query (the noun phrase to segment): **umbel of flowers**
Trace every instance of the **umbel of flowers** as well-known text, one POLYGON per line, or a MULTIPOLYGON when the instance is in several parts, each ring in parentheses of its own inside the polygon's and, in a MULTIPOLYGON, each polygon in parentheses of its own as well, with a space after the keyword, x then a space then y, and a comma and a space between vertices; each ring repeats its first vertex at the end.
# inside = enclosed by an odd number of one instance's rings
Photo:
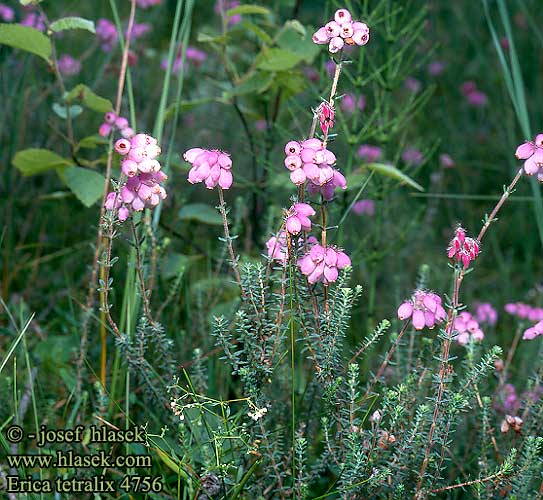
POLYGON ((118 130, 123 138, 127 139, 131 139, 135 134, 133 129, 129 126, 129 122, 126 118, 121 116, 117 116, 113 111, 104 114, 104 123, 101 124, 99 128, 99 135, 103 137, 107 137, 113 131, 118 130))
POLYGON ((168 177, 161 171, 161 165, 157 159, 161 152, 156 139, 146 134, 138 134, 130 139, 119 139, 114 146, 115 150, 124 157, 121 163, 122 179, 127 179, 120 186, 119 192, 115 191, 109 193, 106 199, 105 207, 110 210, 118 209, 118 218, 121 222, 127 219, 131 210, 142 211, 146 208, 152 208, 158 205, 160 201, 166 198, 167 194, 162 184, 168 177))
POLYGON ((359 21, 353 21, 351 13, 346 9, 340 9, 335 12, 334 18, 316 31, 313 36, 313 42, 317 44, 328 44, 330 53, 337 53, 346 45, 357 45, 361 46, 367 44, 369 40, 370 34, 368 26, 364 23, 359 21))

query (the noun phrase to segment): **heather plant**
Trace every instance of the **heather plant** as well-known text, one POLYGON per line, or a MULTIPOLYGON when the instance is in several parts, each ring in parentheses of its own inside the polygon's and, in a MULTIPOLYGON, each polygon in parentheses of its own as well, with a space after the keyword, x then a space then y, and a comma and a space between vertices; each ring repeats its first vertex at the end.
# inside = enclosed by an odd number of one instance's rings
MULTIPOLYGON (((4 251, 1 338, 8 340, 0 350, 0 448, 0 476, 48 478, 89 475, 76 468, 8 467, 5 454, 49 454, 26 441, 13 442, 6 430, 14 423, 37 433, 41 425, 63 429, 100 423, 117 430, 139 425, 146 438, 140 443, 83 442, 84 452, 152 456, 151 466, 92 468, 91 474, 114 478, 142 475, 153 478, 153 491, 126 488, 101 497, 221 499, 485 498, 540 499, 543 493, 542 289, 532 276, 542 268, 532 257, 541 253, 543 134, 532 133, 526 91, 507 4, 482 2, 485 38, 498 54, 493 84, 504 82, 501 124, 506 122, 508 141, 484 143, 487 130, 479 131, 485 152, 473 151, 477 162, 510 163, 486 176, 462 155, 462 144, 469 141, 469 127, 486 121, 497 96, 484 93, 488 80, 455 78, 453 87, 466 106, 466 130, 447 132, 447 123, 424 125, 439 107, 449 60, 440 58, 429 28, 452 20, 441 2, 321 2, 318 7, 287 1, 265 3, 110 0, 93 12, 81 13, 40 1, 0 6, 0 63, 9 72, 39 63, 48 69, 43 96, 28 96, 29 109, 48 117, 46 134, 6 141, 8 155, 35 197, 91 247, 81 266, 78 245, 34 260, 17 271, 48 290, 43 312, 35 312, 36 296, 18 288, 20 278, 6 267, 21 250, 12 239, 40 226, 31 216, 20 229, 11 224, 0 234, 4 251), (470 201, 468 183, 489 185, 473 207, 453 209, 454 197, 470 201), (71 36, 94 37, 79 57, 63 53, 71 36), (49 261, 66 258, 64 295, 49 261), (520 247, 529 263, 513 252, 520 247), (502 194, 494 193, 505 178, 502 194)), ((22 106, 22 78, 6 84, 22 106)), ((19 217, 20 199, 11 195, 6 211, 19 217)), ((4 188, 23 182, 8 170, 4 188)), ((530 7, 520 1, 519 12, 529 24, 530 7)), ((27 130, 20 120, 13 130, 27 130)))

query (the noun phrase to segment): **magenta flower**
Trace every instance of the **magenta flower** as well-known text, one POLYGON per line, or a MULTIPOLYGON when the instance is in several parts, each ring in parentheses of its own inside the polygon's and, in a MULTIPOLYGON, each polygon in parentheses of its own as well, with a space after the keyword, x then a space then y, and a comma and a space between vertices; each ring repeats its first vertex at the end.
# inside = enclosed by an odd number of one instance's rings
POLYGON ((291 208, 287 211, 286 218, 286 229, 291 235, 296 235, 301 231, 307 232, 311 230, 311 222, 309 218, 317 212, 309 205, 304 203, 294 203, 291 208))
POLYGON ((320 282, 327 285, 337 280, 339 273, 338 271, 351 265, 351 260, 344 252, 336 248, 329 246, 325 248, 316 242, 311 248, 308 253, 299 259, 297 263, 302 274, 306 275, 309 283, 313 284, 320 282))
POLYGON ((442 74, 444 72, 445 68, 445 63, 442 61, 437 60, 432 62, 428 65, 428 73, 432 76, 438 76, 442 74))
POLYGON ((448 154, 440 154, 439 159, 440 163, 443 168, 452 168, 455 166, 455 162, 452 157, 448 154))
POLYGON ((486 94, 483 92, 479 90, 473 90, 475 91, 469 93, 467 96, 467 100, 470 105, 474 107, 482 107, 486 106, 488 100, 486 94))
POLYGON ((476 90, 477 88, 476 84, 474 81, 470 80, 469 81, 465 81, 461 86, 460 88, 460 92, 466 97, 472 92, 476 90))
POLYGON ((515 316, 521 319, 527 319, 533 322, 539 321, 543 321, 543 308, 533 307, 527 304, 520 302, 514 303, 509 303, 505 305, 504 309, 507 313, 515 316))
POLYGON ((484 334, 479 325, 478 321, 467 311, 462 311, 455 319, 453 325, 453 334, 455 334, 455 341, 462 345, 467 345, 470 340, 481 341, 484 339, 484 334))
POLYGON ((363 199, 358 201, 353 205, 352 210, 355 214, 360 216, 363 215, 373 216, 375 212, 375 204, 374 200, 368 199, 363 199))
POLYGON ((80 61, 67 54, 63 54, 65 55, 60 56, 57 63, 58 65, 58 69, 62 75, 67 76, 73 76, 77 75, 81 71, 82 65, 80 61))
POLYGON ((14 10, 10 7, 4 4, 0 4, 0 19, 3 21, 7 22, 11 22, 15 19, 15 14, 14 10))
POLYGON ((524 170, 527 175, 537 175, 539 181, 543 181, 543 133, 539 133, 535 138, 533 142, 528 141, 518 146, 515 155, 517 159, 524 160, 524 170))
POLYGON ((409 318, 412 318, 413 325, 416 330, 421 330, 426 327, 432 330, 435 325, 441 323, 446 317, 446 313, 442 305, 442 300, 437 294, 421 290, 416 290, 410 300, 406 301, 399 306, 397 313, 399 319, 403 321, 409 318))
POLYGON ((402 154, 402 160, 406 163, 412 164, 413 165, 418 166, 422 164, 424 158, 422 153, 420 150, 413 148, 407 148, 402 154))
POLYGON ((281 262, 281 263, 285 263, 287 259, 287 244, 286 235, 285 231, 281 231, 278 236, 274 236, 270 237, 266 243, 267 251, 268 256, 270 260, 277 260, 281 262))
POLYGON ((317 109, 317 112, 319 119, 321 130, 326 137, 330 128, 333 128, 334 124, 335 111, 330 105, 327 101, 321 103, 317 109))
POLYGON ((449 258, 462 263, 464 268, 468 268, 471 261, 474 261, 478 255, 480 250, 480 246, 478 241, 472 238, 466 236, 464 228, 458 227, 454 236, 449 245, 447 252, 449 258))
POLYGON ((335 62, 333 60, 329 60, 325 62, 324 66, 326 71, 331 78, 334 74, 336 66, 335 62))
POLYGON ((42 32, 46 29, 44 20, 42 15, 35 12, 30 12, 25 15, 20 24, 24 26, 32 27, 42 32))
POLYGON ((217 185, 223 189, 229 189, 233 182, 233 178, 231 170, 232 166, 232 162, 228 153, 216 149, 212 150, 197 148, 192 148, 185 152, 183 156, 186 161, 192 164, 188 177, 188 181, 192 184, 204 182, 207 189, 212 189, 217 185))
POLYGON ((382 150, 378 146, 374 146, 367 144, 363 144, 358 148, 357 155, 361 158, 365 160, 366 162, 371 163, 381 158, 382 154, 382 150))
MULTIPOLYGON (((130 34, 130 40, 133 41, 145 35, 151 31, 152 30, 152 26, 148 23, 134 23, 132 30, 130 34)), ((128 33, 129 32, 125 32, 125 37, 127 37, 128 33)))
POLYGON ((494 405, 496 409, 503 413, 508 414, 516 414, 520 408, 521 404, 521 401, 518 396, 516 389, 512 384, 508 383, 509 384, 505 384, 497 394, 497 401, 494 405))
POLYGON ((117 44, 118 39, 118 35, 116 27, 114 23, 107 19, 102 18, 97 21, 96 26, 96 35, 101 45, 103 51, 107 52, 111 51, 113 47, 117 44))
POLYGON ((319 139, 313 138, 301 142, 293 141, 289 141, 285 147, 285 154, 287 155, 284 161, 285 166, 290 172, 290 179, 296 185, 302 185, 308 180, 317 185, 321 186, 332 180, 334 176, 334 170, 332 166, 336 163, 336 158, 334 154, 324 147, 323 143, 319 139))
POLYGON ((161 185, 168 177, 161 171, 149 173, 141 173, 128 179, 121 190, 121 201, 136 211, 142 211, 145 207, 152 208, 158 205, 161 200, 166 198, 166 191, 161 185))
POLYGON ((350 12, 346 9, 340 9, 336 11, 333 20, 320 28, 314 33, 312 39, 315 44, 329 44, 329 53, 338 53, 345 45, 350 46, 358 45, 359 46, 365 45, 369 42, 370 32, 368 27, 365 23, 357 21, 353 21, 350 12))
POLYGON ((345 113, 353 113, 357 110, 363 110, 365 106, 365 101, 364 96, 359 96, 358 99, 351 93, 346 93, 341 100, 340 107, 345 113))
POLYGON ((497 311, 493 307, 490 303, 481 303, 476 305, 475 312, 475 317, 479 323, 487 323, 491 325, 495 325, 497 321, 498 317, 497 311))

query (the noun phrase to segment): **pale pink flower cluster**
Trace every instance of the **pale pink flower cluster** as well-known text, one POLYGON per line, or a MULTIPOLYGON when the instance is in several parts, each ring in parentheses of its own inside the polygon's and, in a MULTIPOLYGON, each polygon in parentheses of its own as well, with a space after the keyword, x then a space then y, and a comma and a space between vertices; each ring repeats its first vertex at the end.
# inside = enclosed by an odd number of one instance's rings
POLYGON ((413 165, 418 166, 422 164, 424 158, 422 152, 415 148, 410 147, 405 150, 402 154, 402 160, 406 163, 413 165))
POLYGON ((531 175, 537 175, 538 181, 543 182, 543 133, 540 133, 535 137, 533 142, 528 141, 518 146, 515 155, 519 160, 525 160, 523 168, 526 174, 531 175))
POLYGON ((110 192, 106 199, 105 207, 110 210, 118 209, 118 217, 121 222, 128 218, 130 210, 141 211, 145 208, 151 208, 157 206, 161 200, 165 199, 167 195, 162 183, 168 178, 162 171, 160 163, 156 159, 160 154, 161 150, 155 138, 145 134, 137 134, 130 141, 126 139, 119 139, 115 144, 115 150, 124 157, 121 163, 121 170, 128 178, 120 190, 120 195, 116 192, 110 192))
MULTIPOLYGON (((285 231, 281 231, 278 235, 270 237, 266 243, 267 253, 270 260, 276 260, 284 264, 288 260, 287 249, 287 234, 285 231)), ((308 236, 306 242, 308 246, 311 246, 318 243, 318 240, 313 236, 308 236)), ((298 242, 300 245, 304 243, 303 239, 299 237, 298 242)))
POLYGON ((514 303, 509 303, 505 305, 504 309, 507 313, 515 316, 521 319, 527 319, 532 322, 541 321, 543 320, 543 308, 530 306, 531 305, 520 302, 514 303))
POLYGON ((490 303, 481 303, 476 305, 475 310, 475 317, 479 323, 486 323, 490 325, 496 325, 498 317, 498 313, 490 303))
MULTIPOLYGON (((197 48, 191 46, 187 46, 185 53, 186 60, 191 61, 194 67, 199 67, 207 58, 207 53, 197 48)), ((172 72, 176 74, 180 73, 183 68, 183 61, 182 57, 183 53, 183 47, 184 46, 180 45, 177 51, 172 67, 172 72)), ((168 64, 168 58, 163 58, 161 62, 161 68, 166 71, 168 64)))
POLYGON ((39 13, 34 11, 29 11, 25 16, 20 23, 21 25, 25 26, 32 27, 44 33, 46 28, 44 20, 43 15, 39 13))
POLYGON ((99 135, 103 137, 107 137, 112 131, 118 130, 123 138, 130 139, 134 137, 134 130, 129 126, 129 122, 126 118, 121 116, 117 116, 115 112, 107 112, 104 116, 104 123, 101 124, 99 128, 99 135))
POLYGON ((543 321, 540 321, 533 326, 525 330, 523 334, 523 340, 532 340, 541 335, 543 335, 543 321))
POLYGON ((466 81, 461 85, 460 90, 466 99, 469 104, 474 107, 482 107, 486 106, 488 99, 485 93, 479 90, 478 89, 476 83, 473 81, 466 81))
POLYGON ((443 168, 454 168, 455 166, 455 161, 449 154, 445 153, 444 154, 440 154, 439 158, 440 164, 443 168))
POLYGON ((136 2, 137 6, 141 8, 146 9, 150 7, 160 5, 161 1, 162 0, 136 0, 136 2))
POLYGON ((432 329, 437 324, 441 323, 446 317, 446 313, 442 305, 442 300, 440 296, 434 293, 425 291, 420 289, 415 291, 410 300, 406 301, 399 306, 397 313, 399 319, 403 321, 409 318, 412 318, 413 325, 416 330, 421 330, 426 327, 432 329))
POLYGON ((332 180, 334 176, 334 170, 333 166, 336 161, 335 155, 324 146, 323 142, 316 138, 312 138, 301 142, 293 141, 289 141, 284 148, 286 156, 284 163, 287 169, 290 170, 290 179, 296 185, 302 185, 308 180, 317 185, 321 186, 332 180))
POLYGON ((353 113, 357 110, 362 111, 365 107, 366 102, 364 96, 359 96, 358 99, 351 93, 347 93, 341 98, 340 109, 346 113, 353 113))
POLYGON ((462 263, 465 268, 469 267, 470 262, 476 259, 480 250, 479 242, 472 238, 466 236, 466 232, 462 227, 458 227, 453 238, 450 243, 447 252, 449 258, 462 263))
POLYGON ((308 192, 312 195, 321 194, 324 200, 329 201, 333 199, 335 190, 337 188, 344 190, 347 188, 346 178, 336 169, 333 169, 333 176, 329 181, 322 185, 315 183, 311 181, 307 184, 307 188, 308 192))
POLYGON ((370 35, 370 31, 368 27, 365 23, 357 21, 353 21, 351 13, 346 9, 340 9, 335 12, 334 19, 329 22, 314 33, 312 39, 315 44, 328 44, 330 53, 337 53, 346 45, 355 45, 362 46, 368 43, 370 35))
POLYGON ((484 332, 482 331, 478 322, 469 312, 463 310, 455 319, 453 325, 453 333, 455 336, 455 341, 462 345, 467 345, 471 339, 475 341, 482 341, 484 338, 484 332))
POLYGON ((186 151, 183 156, 185 160, 192 165, 188 175, 188 181, 192 184, 204 182, 207 189, 212 189, 218 185, 221 189, 229 189, 233 183, 232 168, 232 162, 229 154, 216 149, 210 150, 199 148, 193 148, 186 151))
POLYGON ((373 216, 375 212, 375 204, 374 200, 368 199, 362 199, 353 204, 352 210, 355 214, 360 216, 363 215, 373 216))
POLYGON ((299 259, 297 263, 302 274, 306 275, 309 283, 314 284, 321 281, 325 286, 336 281, 339 274, 339 270, 343 269, 351 265, 351 261, 347 254, 341 250, 331 246, 324 247, 317 243, 311 247, 308 253, 299 259))
POLYGON ((311 230, 311 220, 308 218, 315 215, 315 211, 309 204, 303 203, 294 203, 291 208, 287 211, 285 227, 288 232, 293 235, 297 235, 301 231, 307 232, 311 230))
MULTIPOLYGON (((229 10, 239 6, 240 2, 237 0, 217 0, 214 7, 214 13, 224 15, 229 10)), ((232 16, 228 17, 228 24, 233 25, 238 24, 242 19, 241 14, 235 14, 232 16)))

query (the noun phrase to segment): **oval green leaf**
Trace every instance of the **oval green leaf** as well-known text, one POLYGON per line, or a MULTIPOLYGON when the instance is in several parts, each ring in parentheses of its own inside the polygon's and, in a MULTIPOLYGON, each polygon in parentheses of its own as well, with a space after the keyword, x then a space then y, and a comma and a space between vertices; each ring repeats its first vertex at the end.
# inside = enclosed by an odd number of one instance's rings
POLYGON ((47 63, 51 63, 50 59, 52 52, 52 48, 51 43, 48 37, 36 29, 31 27, 25 26, 18 24, 0 24, 0 44, 23 50, 36 55, 44 59, 47 63))
POLYGON ((79 17, 65 17, 51 23, 50 27, 53 32, 58 32, 68 30, 79 29, 88 31, 95 34, 95 26, 93 21, 79 17))
POLYGON ((51 169, 70 166, 73 163, 68 160, 49 150, 36 148, 30 148, 16 153, 12 160, 12 164, 21 172, 23 176, 29 176, 44 172, 51 169))

